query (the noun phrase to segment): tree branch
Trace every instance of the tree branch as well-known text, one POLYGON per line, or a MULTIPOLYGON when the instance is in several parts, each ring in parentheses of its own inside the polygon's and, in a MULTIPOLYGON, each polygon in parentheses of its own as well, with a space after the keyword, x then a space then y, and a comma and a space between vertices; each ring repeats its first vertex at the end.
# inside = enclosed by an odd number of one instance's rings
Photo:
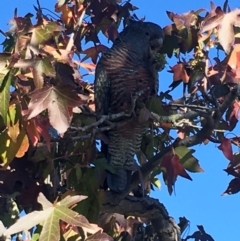
POLYGON ((205 116, 206 120, 206 122, 202 129, 195 135, 191 136, 189 136, 181 140, 176 140, 176 142, 172 145, 165 147, 162 151, 157 154, 141 167, 140 170, 135 172, 132 177, 131 190, 135 187, 140 183, 140 180, 145 179, 154 168, 159 165, 161 158, 173 148, 171 147, 184 146, 190 147, 201 143, 205 140, 208 139, 214 129, 215 129, 224 113, 239 94, 240 92, 240 84, 237 84, 235 88, 227 95, 223 103, 214 111, 212 116, 210 115, 205 116), (139 173, 141 173, 141 177, 140 178, 139 173))
POLYGON ((117 213, 122 214, 126 216, 135 216, 139 217, 146 218, 150 220, 160 240, 169 241, 181 241, 180 235, 181 233, 180 229, 173 219, 169 215, 166 209, 163 204, 156 199, 149 197, 150 196, 140 198, 128 195, 123 199, 119 199, 119 195, 111 192, 106 192, 106 198, 102 204, 101 211, 111 213, 117 213))

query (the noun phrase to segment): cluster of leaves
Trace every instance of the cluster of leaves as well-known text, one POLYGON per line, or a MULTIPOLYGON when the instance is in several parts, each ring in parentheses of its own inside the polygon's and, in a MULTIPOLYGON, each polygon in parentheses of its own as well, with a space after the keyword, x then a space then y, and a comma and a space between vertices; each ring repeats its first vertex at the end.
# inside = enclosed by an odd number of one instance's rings
MULTIPOLYGON (((119 27, 127 24, 132 11, 138 9, 128 1, 124 3, 120 0, 79 0, 65 1, 59 0, 55 6, 55 12, 60 15, 57 20, 45 14, 38 1, 36 9, 36 22, 32 23, 32 13, 19 18, 15 9, 12 26, 8 32, 0 31, 6 38, 3 44, 3 51, 0 55, 0 139, 1 177, 0 190, 5 196, 0 199, 28 212, 39 208, 38 201, 43 205, 43 211, 35 211, 6 230, 1 230, 2 234, 9 235, 32 227, 41 223, 42 229, 39 239, 58 240, 60 236, 59 220, 63 220, 62 231, 65 241, 76 235, 83 240, 81 233, 76 227, 87 228, 91 235, 97 228, 88 222, 100 224, 99 217, 101 204, 105 198, 105 191, 100 188, 104 178, 104 170, 109 168, 98 147, 98 139, 105 140, 102 130, 109 128, 109 121, 106 117, 96 122, 93 84, 85 79, 93 74, 100 53, 109 48, 101 43, 99 36, 103 35, 111 42, 118 36, 119 27), (41 192, 52 202, 59 194, 63 196, 60 202, 55 201, 53 205, 44 198, 41 192), (80 196, 74 196, 74 192, 89 197, 85 200, 80 196), (68 208, 76 204, 75 211, 68 208), (73 190, 70 197, 67 190, 73 190), (89 43, 90 47, 84 49, 89 43)), ((142 140, 141 151, 136 155, 140 166, 150 163, 158 153, 171 146, 170 151, 150 170, 150 178, 141 180, 146 193, 155 186, 159 187, 160 183, 156 176, 161 173, 171 195, 178 176, 192 180, 188 172, 202 172, 199 162, 192 154, 196 151, 183 145, 179 146, 172 145, 177 139, 170 135, 171 129, 177 129, 179 139, 187 142, 187 138, 197 135, 206 123, 205 116, 214 113, 218 106, 226 101, 228 95, 239 81, 240 45, 236 43, 239 35, 239 9, 231 11, 226 0, 223 7, 216 7, 211 1, 211 12, 202 9, 182 14, 166 12, 172 23, 164 28, 166 36, 159 57, 165 63, 161 56, 176 57, 176 63, 169 71, 173 76, 173 81, 168 90, 151 99, 139 113, 140 121, 145 121, 150 116, 178 116, 177 121, 151 121, 150 128, 142 140), (227 54, 223 59, 214 56, 214 64, 210 64, 209 51, 212 47, 227 54), (183 97, 175 100, 171 93, 181 82, 184 86, 183 97), (186 53, 191 56, 187 60, 186 53), (189 113, 189 119, 184 118, 189 113), (188 94, 185 93, 188 86, 188 94)), ((239 145, 239 137, 228 139, 224 136, 224 131, 233 131, 238 122, 240 101, 236 98, 228 107, 213 130, 204 139, 205 143, 212 142, 221 144, 219 148, 230 161, 226 171, 234 177, 225 193, 236 193, 240 190, 239 153, 232 154, 232 144, 239 145)), ((137 217, 125 219, 122 215, 105 219, 100 226, 112 236, 118 238, 127 230, 132 236, 136 236, 136 227, 149 220, 138 221, 137 217)), ((5 226, 9 227, 18 218, 18 210, 9 209, 1 211, 5 226)), ((87 239, 111 240, 111 237, 99 230, 87 239)), ((139 20, 136 15, 132 14, 133 19, 139 20)))
POLYGON ((23 230, 28 230, 35 226, 35 225, 42 224, 41 230, 41 234, 37 233, 33 237, 34 240, 56 240, 56 241, 60 239, 60 227, 65 231, 64 235, 68 238, 77 235, 81 235, 77 229, 77 228, 69 230, 65 225, 59 225, 60 220, 69 225, 72 225, 76 227, 81 227, 85 233, 89 233, 94 235, 89 237, 89 240, 94 239, 105 239, 110 240, 111 238, 107 238, 108 234, 101 233, 101 229, 97 225, 89 223, 85 217, 70 209, 69 207, 71 207, 77 203, 87 198, 86 196, 77 196, 79 195, 71 196, 66 196, 59 202, 55 201, 53 204, 47 200, 45 196, 39 192, 38 201, 42 206, 43 210, 41 211, 35 211, 28 214, 19 220, 13 225, 9 228, 5 229, 2 224, 1 230, 1 234, 7 237, 11 235, 22 231, 23 230))
MULTIPOLYGON (((187 101, 187 103, 212 108, 207 104, 206 93, 209 93, 216 100, 220 103, 223 103, 232 87, 239 82, 239 68, 240 54, 239 36, 240 30, 238 26, 240 20, 239 16, 240 10, 238 9, 231 11, 227 1, 225 1, 223 8, 216 6, 210 1, 211 11, 204 17, 198 15, 206 10, 202 9, 192 11, 179 15, 171 12, 167 12, 168 16, 174 23, 165 27, 165 32, 168 33, 167 38, 172 41, 171 49, 169 43, 165 42, 166 46, 161 50, 166 52, 170 58, 173 53, 180 59, 182 53, 190 52, 194 49, 193 57, 188 59, 182 58, 177 64, 170 68, 170 73, 173 73, 173 82, 169 87, 173 90, 182 82, 184 94, 187 86, 189 94, 196 97, 187 101), (221 60, 219 56, 219 51, 223 51, 227 54, 221 60), (217 56, 212 57, 211 49, 217 49, 217 56), (212 61, 216 62, 213 65, 212 61)), ((233 194, 239 192, 240 188, 239 181, 239 168, 238 153, 233 154, 232 145, 239 146, 239 137, 227 138, 223 136, 225 132, 234 130, 239 120, 239 100, 237 97, 229 106, 226 111, 224 116, 216 126, 216 128, 204 142, 206 145, 209 141, 215 143, 220 143, 219 149, 223 151, 223 153, 231 162, 225 171, 229 174, 235 177, 229 184, 228 188, 223 194, 233 194)), ((178 130, 178 137, 182 139, 199 127, 195 125, 196 121, 188 126, 178 130)), ((185 98, 171 101, 177 105, 186 103, 185 98)), ((189 179, 186 175, 184 176, 189 179)))

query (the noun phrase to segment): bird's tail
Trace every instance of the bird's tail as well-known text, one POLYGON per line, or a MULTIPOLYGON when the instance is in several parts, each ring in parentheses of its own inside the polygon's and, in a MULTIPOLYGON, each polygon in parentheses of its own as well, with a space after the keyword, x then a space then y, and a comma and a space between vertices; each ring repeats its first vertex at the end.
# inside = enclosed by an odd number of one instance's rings
MULTIPOLYGON (((128 191, 130 188, 131 180, 131 176, 132 170, 123 166, 111 166, 114 171, 114 173, 109 170, 106 170, 107 173, 104 186, 105 188, 109 188, 112 191, 119 194, 119 193, 123 193, 128 191)), ((101 144, 101 150, 102 152, 105 156, 109 164, 112 163, 111 160, 111 155, 108 151, 108 145, 106 144, 102 141, 101 144)), ((128 165, 128 162, 124 162, 127 163, 128 165)))
POLYGON ((117 173, 113 173, 109 171, 107 173, 107 185, 110 190, 116 193, 122 193, 126 192, 130 189, 131 179, 131 170, 128 170, 123 167, 117 167, 116 172, 117 173))

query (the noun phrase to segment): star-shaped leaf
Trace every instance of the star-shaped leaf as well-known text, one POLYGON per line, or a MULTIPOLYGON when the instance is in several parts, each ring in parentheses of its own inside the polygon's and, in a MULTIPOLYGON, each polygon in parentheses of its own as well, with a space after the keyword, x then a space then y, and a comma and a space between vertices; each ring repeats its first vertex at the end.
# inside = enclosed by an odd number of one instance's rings
POLYGON ((45 43, 47 41, 53 37, 56 32, 59 32, 64 30, 65 29, 56 22, 48 22, 44 27, 43 25, 35 27, 32 31, 32 35, 30 43, 32 46, 36 46, 36 45, 45 43))
POLYGON ((91 224, 88 221, 85 217, 70 209, 67 207, 73 205, 86 198, 85 196, 78 196, 80 195, 72 196, 67 196, 60 202, 56 202, 52 203, 48 201, 42 193, 40 193, 38 199, 38 203, 42 204, 43 210, 41 211, 35 211, 26 215, 22 217, 14 224, 4 231, 5 236, 11 235, 23 231, 28 230, 37 225, 40 224, 43 226, 42 231, 39 238, 39 241, 48 240, 54 241, 58 241, 60 237, 60 230, 59 221, 61 220, 71 225, 81 227, 88 233, 93 234, 102 230, 97 225, 91 224))
POLYGON ((70 124, 71 118, 71 114, 69 111, 69 107, 75 107, 87 103, 88 97, 86 96, 81 96, 76 92, 72 86, 63 86, 55 87, 51 86, 47 86, 33 92, 30 96, 31 100, 28 107, 29 109, 28 119, 35 117, 43 111, 47 109, 50 123, 59 133, 64 133, 68 128, 70 124))
POLYGON ((177 178, 178 174, 179 175, 187 179, 192 180, 192 179, 186 171, 183 166, 180 162, 180 159, 178 155, 171 152, 168 152, 163 158, 160 164, 160 167, 163 171, 163 176, 164 180, 168 187, 169 194, 171 195, 173 190, 173 187, 177 178))
POLYGON ((50 57, 46 57, 44 58, 39 60, 34 64, 33 69, 33 77, 34 83, 36 88, 42 88, 44 83, 44 75, 47 76, 51 77, 55 77, 55 71, 51 63, 52 58, 50 57))

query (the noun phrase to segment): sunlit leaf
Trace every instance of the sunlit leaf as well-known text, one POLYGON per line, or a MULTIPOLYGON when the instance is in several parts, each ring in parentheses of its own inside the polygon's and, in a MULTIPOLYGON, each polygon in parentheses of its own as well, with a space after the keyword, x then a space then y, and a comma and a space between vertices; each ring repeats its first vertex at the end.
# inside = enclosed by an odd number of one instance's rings
POLYGON ((176 147, 174 150, 179 157, 180 159, 180 163, 182 163, 183 167, 187 170, 191 172, 203 172, 203 169, 200 167, 199 162, 192 154, 196 151, 186 148, 188 147, 182 146, 178 146, 180 147, 176 147))
POLYGON ((16 223, 11 226, 5 231, 5 235, 11 235, 20 232, 24 230, 28 230, 37 225, 45 221, 53 211, 53 208, 50 208, 45 211, 34 211, 20 218, 16 223))
POLYGON ((39 193, 37 200, 39 204, 40 202, 41 206, 42 204, 43 210, 47 210, 48 208, 52 208, 53 206, 53 204, 49 201, 47 200, 45 196, 41 193, 39 193))
POLYGON ((52 78, 56 76, 55 71, 51 63, 52 58, 47 57, 40 60, 36 61, 35 62, 33 68, 33 78, 35 86, 38 90, 38 88, 42 88, 44 83, 44 76, 52 77, 52 78))
POLYGON ((51 125, 60 133, 64 133, 68 128, 70 124, 71 118, 68 107, 72 107, 79 106, 85 103, 87 103, 88 97, 80 96, 77 93, 71 86, 55 87, 47 86, 35 91, 30 95, 31 99, 29 106, 29 111, 28 120, 36 116, 46 109, 48 110, 48 114, 51 125))
POLYGON ((183 63, 178 63, 180 64, 174 65, 175 66, 171 67, 172 72, 173 70, 173 80, 176 81, 182 80, 184 84, 185 83, 189 83, 188 82, 190 78, 186 71, 185 67, 183 63))
POLYGON ((9 70, 6 75, 2 74, 5 72, 3 71, 1 71, 0 76, 0 112, 1 115, 5 124, 6 124, 7 120, 7 115, 10 98, 10 87, 12 76, 12 72, 9 70))
POLYGON ((16 154, 16 157, 19 158, 23 157, 28 150, 29 148, 29 140, 27 136, 28 135, 25 135, 21 144, 21 145, 16 154))
POLYGON ((20 106, 15 104, 13 104, 9 106, 7 118, 7 124, 8 130, 7 132, 9 136, 13 141, 14 142, 16 142, 18 136, 20 132, 20 125, 21 117, 20 106))
POLYGON ((6 229, 1 220, 0 221, 0 237, 3 235, 6 229))
POLYGON ((60 239, 60 231, 59 220, 57 216, 56 214, 55 216, 55 212, 53 212, 44 220, 44 224, 42 230, 40 234, 39 241, 59 241, 60 239))
POLYGON ((39 133, 38 133, 35 121, 36 120, 32 119, 28 121, 27 124, 26 131, 29 138, 33 146, 36 146, 37 144, 40 139, 39 133))
POLYGON ((59 202, 61 206, 64 206, 68 208, 81 201, 87 198, 87 196, 84 196, 76 195, 74 196, 67 196, 62 200, 59 202))
POLYGON ((202 33, 209 31, 211 31, 219 25, 220 25, 223 19, 224 15, 224 13, 220 13, 215 15, 207 19, 202 23, 201 32, 202 33))
POLYGON ((36 45, 45 43, 47 41, 53 37, 56 32, 59 32, 64 30, 65 29, 56 22, 49 22, 44 26, 39 26, 35 27, 32 31, 32 35, 30 43, 32 46, 36 46, 36 45))
POLYGON ((90 233, 94 233, 101 229, 96 225, 90 224, 87 219, 83 216, 72 210, 64 206, 59 206, 59 207, 55 209, 55 215, 57 215, 59 219, 60 219, 69 224, 81 227, 90 233))
POLYGON ((75 61, 78 65, 86 69, 90 72, 94 72, 93 71, 96 67, 96 65, 92 63, 88 63, 80 62, 75 61))
POLYGON ((27 230, 39 224, 43 225, 42 231, 40 235, 40 240, 54 240, 59 241, 60 232, 59 221, 61 220, 71 225, 81 227, 88 232, 92 234, 102 229, 98 227, 98 226, 94 224, 90 224, 85 217, 70 209, 66 207, 75 203, 82 200, 84 198, 81 196, 72 197, 68 196, 66 197, 64 203, 58 202, 53 204, 48 201, 41 192, 38 197, 38 201, 42 204, 44 211, 35 211, 28 214, 22 217, 14 224, 5 231, 4 235, 11 235, 22 231, 27 230))
POLYGON ((26 136, 25 137, 26 133, 25 128, 21 125, 19 125, 20 121, 20 109, 19 105, 12 104, 10 110, 11 108, 11 113, 12 113, 10 118, 8 118, 8 127, 9 125, 11 131, 5 131, 1 133, 0 138, 0 144, 1 142, 0 149, 0 156, 2 159, 2 165, 6 167, 13 159, 16 155, 18 153, 19 149, 22 145, 23 144, 22 154, 28 147, 26 136), (10 132, 11 138, 9 135, 10 132))
POLYGON ((161 188, 161 183, 159 179, 155 177, 155 179, 154 177, 152 181, 151 179, 151 182, 153 185, 159 189, 161 188))

